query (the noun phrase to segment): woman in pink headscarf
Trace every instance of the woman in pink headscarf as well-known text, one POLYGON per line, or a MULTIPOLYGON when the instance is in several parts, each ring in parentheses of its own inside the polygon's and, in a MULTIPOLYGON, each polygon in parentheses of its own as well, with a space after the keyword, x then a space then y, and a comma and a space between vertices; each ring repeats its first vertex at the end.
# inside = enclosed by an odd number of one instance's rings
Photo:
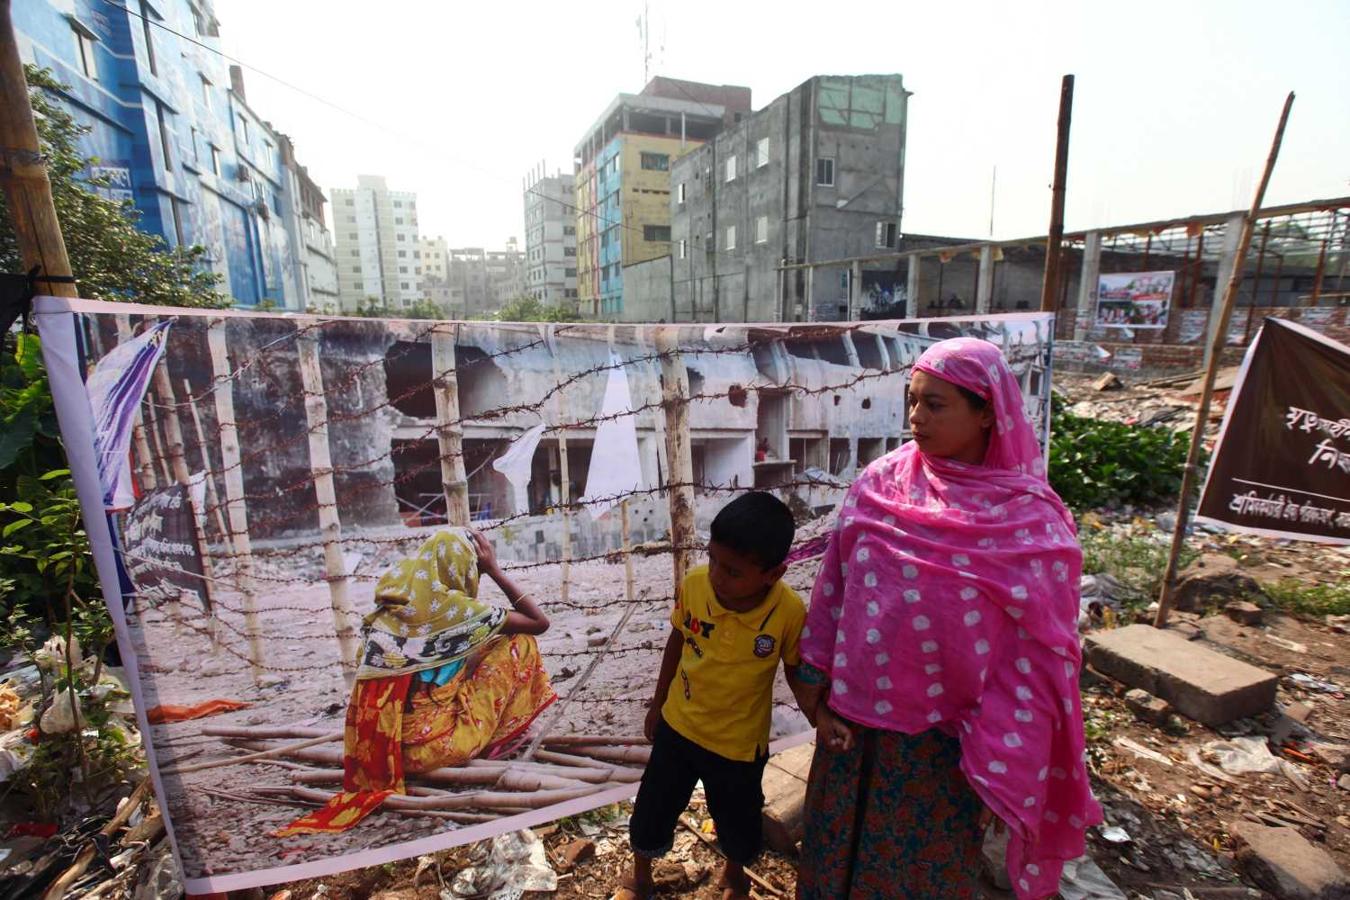
POLYGON ((1063 862, 1083 855, 1085 828, 1102 818, 1088 785, 1078 684, 1080 653, 1076 630, 1081 554, 1072 517, 1046 481, 1044 460, 1015 377, 997 346, 979 339, 959 338, 935 344, 916 362, 907 391, 913 440, 869 466, 848 492, 817 580, 801 645, 803 679, 814 681, 817 746, 810 777, 798 894, 801 900, 888 898, 963 898, 973 896, 983 825, 994 816, 1009 828, 1008 873, 1020 899, 1054 894, 1063 862))

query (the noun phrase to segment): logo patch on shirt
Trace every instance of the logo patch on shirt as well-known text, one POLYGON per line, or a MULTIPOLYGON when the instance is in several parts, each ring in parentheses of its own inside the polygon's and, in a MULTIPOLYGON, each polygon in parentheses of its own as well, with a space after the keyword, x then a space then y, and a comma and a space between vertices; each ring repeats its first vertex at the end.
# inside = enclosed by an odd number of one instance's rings
POLYGON ((713 623, 706 622, 686 613, 684 620, 684 626, 692 635, 710 638, 715 626, 713 623))
POLYGON ((766 658, 772 654, 775 648, 775 640, 773 636, 766 634, 760 634, 755 638, 753 651, 755 655, 760 658, 766 658))

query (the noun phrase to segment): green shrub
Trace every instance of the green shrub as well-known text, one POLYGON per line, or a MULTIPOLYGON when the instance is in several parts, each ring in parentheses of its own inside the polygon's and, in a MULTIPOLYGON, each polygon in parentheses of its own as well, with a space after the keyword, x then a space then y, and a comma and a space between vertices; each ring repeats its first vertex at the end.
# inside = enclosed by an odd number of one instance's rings
POLYGON ((1064 410, 1057 399, 1053 413, 1049 466, 1049 481, 1070 508, 1079 511, 1120 504, 1148 505, 1174 499, 1180 489, 1188 447, 1188 436, 1159 428, 1145 427, 1079 416, 1064 410))

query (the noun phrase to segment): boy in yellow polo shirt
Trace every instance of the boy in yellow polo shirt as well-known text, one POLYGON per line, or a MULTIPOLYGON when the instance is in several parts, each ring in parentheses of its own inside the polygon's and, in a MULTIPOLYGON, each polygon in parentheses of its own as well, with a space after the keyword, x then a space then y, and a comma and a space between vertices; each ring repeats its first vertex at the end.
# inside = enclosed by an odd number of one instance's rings
POLYGON ((671 849, 674 830, 697 782, 701 780, 727 863, 723 872, 724 900, 748 898, 750 884, 743 868, 757 856, 761 848, 762 775, 767 758, 774 678, 781 659, 790 686, 797 696, 798 643, 806 612, 801 598, 781 580, 795 529, 792 515, 783 503, 768 493, 754 492, 740 496, 721 510, 712 523, 707 566, 689 571, 671 615, 672 628, 644 729, 653 746, 629 825, 634 864, 631 881, 615 898, 648 898, 653 892, 652 861, 671 849))

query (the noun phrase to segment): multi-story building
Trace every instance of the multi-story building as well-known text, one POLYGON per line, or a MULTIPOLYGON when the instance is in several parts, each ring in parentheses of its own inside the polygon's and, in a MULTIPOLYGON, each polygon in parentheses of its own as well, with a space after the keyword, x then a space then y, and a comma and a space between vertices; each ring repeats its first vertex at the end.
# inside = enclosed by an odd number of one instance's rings
POLYGON ((293 144, 288 136, 279 134, 279 145, 288 177, 290 202, 285 217, 293 245, 304 249, 295 272, 302 296, 306 298, 306 308, 322 312, 336 312, 340 306, 334 245, 324 217, 325 197, 320 188, 309 175, 307 169, 296 161, 293 144))
POLYGON ((247 105, 241 71, 219 54, 219 27, 209 0, 133 0, 117 5, 95 0, 31 0, 13 6, 12 14, 23 60, 51 71, 66 86, 54 96, 88 132, 78 139, 81 152, 100 161, 89 174, 108 180, 100 190, 113 198, 130 200, 138 211, 137 228, 161 236, 169 247, 205 246, 207 263, 221 278, 221 290, 242 306, 270 305, 298 311, 311 303, 303 276, 306 254, 295 215, 305 205, 292 196, 296 187, 281 149, 282 137, 247 105))
POLYGON ((678 321, 782 321, 846 318, 851 278, 858 277, 851 267, 784 270, 784 263, 845 259, 897 249, 902 209, 908 94, 899 75, 815 76, 672 163, 670 196, 672 257, 628 273, 630 282, 641 285, 621 318, 639 322, 672 317, 678 321))
POLYGON ((341 310, 350 312, 367 305, 381 306, 395 311, 411 307, 423 299, 422 278, 415 193, 390 191, 383 176, 360 175, 356 189, 333 189, 332 201, 341 310))
POLYGON ((505 250, 486 250, 480 247, 447 249, 447 275, 444 286, 438 285, 430 299, 445 308, 455 318, 485 318, 500 310, 506 303, 525 294, 525 254, 519 249, 516 237, 507 239, 505 250))
POLYGON ((655 78, 638 95, 618 94, 574 148, 577 229, 577 289, 581 314, 614 319, 623 315, 624 267, 670 254, 670 170, 674 161, 750 113, 751 89, 655 78))
POLYGON ((577 301, 577 251, 574 177, 570 174, 560 172, 553 176, 544 176, 542 168, 532 172, 524 181, 524 207, 526 240, 524 293, 541 302, 552 305, 563 305, 574 308, 577 301))

